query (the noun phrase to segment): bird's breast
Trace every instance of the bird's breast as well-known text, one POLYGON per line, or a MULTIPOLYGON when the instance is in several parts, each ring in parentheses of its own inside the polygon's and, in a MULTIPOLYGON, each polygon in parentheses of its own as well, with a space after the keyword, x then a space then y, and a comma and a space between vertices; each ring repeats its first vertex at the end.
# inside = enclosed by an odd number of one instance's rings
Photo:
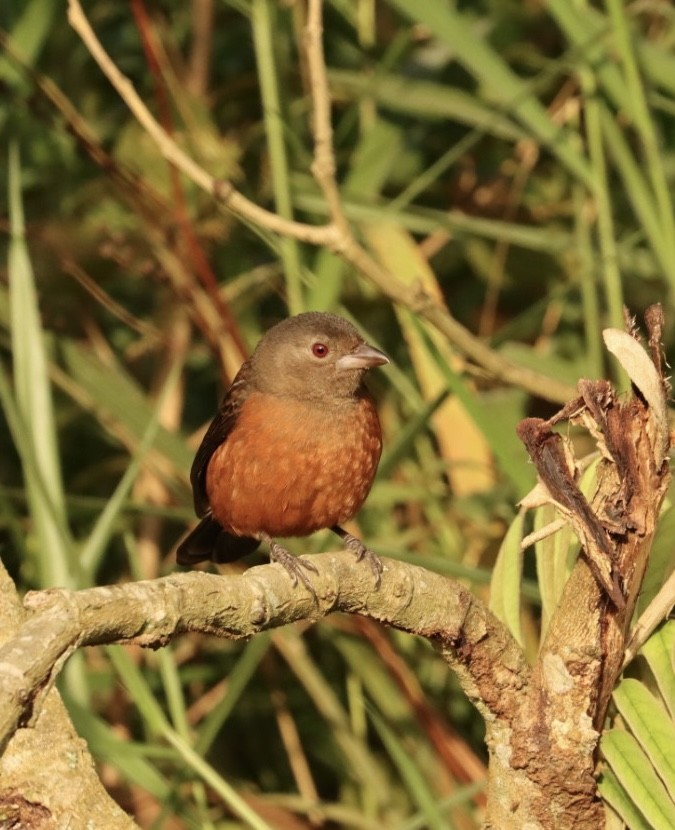
POLYGON ((327 408, 293 399, 254 393, 246 401, 228 438, 214 453, 207 470, 207 491, 213 516, 226 529, 240 535, 255 536, 263 532, 273 536, 301 536, 346 521, 355 515, 370 490, 380 458, 382 446, 380 425, 373 402, 368 396, 327 408))

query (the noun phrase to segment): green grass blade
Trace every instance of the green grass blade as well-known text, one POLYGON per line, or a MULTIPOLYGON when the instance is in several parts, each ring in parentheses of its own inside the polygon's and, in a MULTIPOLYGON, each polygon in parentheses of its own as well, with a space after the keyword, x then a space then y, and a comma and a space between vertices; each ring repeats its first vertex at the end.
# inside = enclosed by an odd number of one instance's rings
POLYGON ((141 745, 119 737, 105 721, 87 708, 71 704, 68 709, 79 735, 86 740, 90 750, 97 759, 108 762, 115 766, 129 783, 136 784, 142 783, 142 787, 160 801, 165 801, 171 797, 173 783, 158 771, 156 764, 145 759, 144 755, 158 757, 171 758, 175 756, 174 752, 165 748, 159 752, 152 752, 147 745, 141 745))
POLYGON ((508 112, 516 119, 567 168, 572 175, 590 187, 591 177, 589 166, 577 147, 573 146, 565 132, 553 122, 526 82, 516 75, 498 53, 492 49, 485 38, 481 37, 464 16, 450 5, 438 3, 434 0, 420 0, 414 4, 404 0, 389 0, 401 13, 416 23, 424 24, 438 38, 448 44, 456 55, 458 60, 489 92, 491 103, 499 102, 504 112, 508 112))
POLYGON ((185 740, 173 730, 166 729, 164 733, 164 738, 178 753, 187 767, 192 770, 209 786, 213 789, 236 815, 252 830, 275 830, 257 814, 225 779, 216 773, 212 766, 205 762, 185 740))
MULTIPOLYGON (((251 0, 251 20, 265 124, 270 160, 276 212, 285 219, 293 219, 293 208, 290 185, 289 168, 284 133, 280 87, 275 58, 275 44, 276 6, 269 0, 251 0)), ((302 267, 298 242, 291 238, 279 238, 279 248, 286 278, 287 298, 290 314, 296 314, 304 310, 302 291, 302 267)))
POLYGON ((635 157, 626 138, 616 121, 615 115, 605 106, 600 106, 601 122, 604 140, 629 197, 629 204, 639 221, 654 254, 671 286, 675 286, 675 270, 673 266, 671 245, 663 231, 651 192, 640 163, 635 157))
POLYGON ((160 418, 164 403, 175 388, 180 375, 180 366, 177 364, 171 369, 153 414, 146 428, 134 457, 127 466, 123 475, 99 516, 87 539, 82 546, 80 553, 81 566, 90 580, 93 580, 107 546, 116 528, 116 524, 138 475, 148 452, 151 448, 159 432, 160 418))
POLYGON ((41 582, 44 587, 76 587, 73 566, 74 546, 67 528, 67 516, 58 450, 57 433, 42 329, 33 272, 27 250, 21 196, 20 167, 18 147, 14 142, 9 149, 9 194, 11 237, 8 262, 11 329, 16 406, 26 444, 23 455, 30 462, 23 467, 31 514, 37 538, 41 582))
MULTIPOLYGON (((411 207, 404 211, 389 212, 386 204, 378 205, 367 204, 346 194, 343 200, 343 207, 347 218, 355 222, 391 224, 418 234, 430 234, 445 228, 459 237, 475 235, 489 240, 501 241, 530 250, 553 255, 568 251, 575 245, 571 233, 550 226, 538 227, 471 215, 459 210, 452 209, 447 211, 423 207, 411 207)), ((325 200, 317 193, 316 186, 308 179, 296 178, 295 205, 320 216, 326 216, 325 200)))
POLYGON ((585 374, 591 378, 598 379, 604 377, 603 349, 599 298, 597 281, 593 264, 594 256, 590 225, 587 218, 587 206, 583 187, 577 183, 573 189, 575 239, 577 252, 575 262, 571 269, 577 277, 581 290, 587 358, 587 370, 585 374))
POLYGON ((105 649, 138 709, 146 727, 150 733, 167 741, 176 751, 186 765, 217 793, 234 813, 240 817, 252 830, 273 830, 246 803, 230 784, 218 775, 170 725, 138 666, 133 663, 129 656, 122 648, 113 646, 105 649))
POLYGON ((195 749, 201 756, 206 754, 223 726, 232 713, 237 703, 254 677, 259 664, 268 651, 271 642, 269 633, 263 633, 246 644, 236 664, 228 676, 227 688, 225 693, 208 714, 198 729, 197 738, 195 742, 195 749))
MULTIPOLYGON (((468 806, 471 800, 485 789, 486 785, 485 781, 479 781, 458 788, 452 795, 443 798, 438 801, 438 806, 441 813, 445 813, 454 808, 468 806)), ((398 826, 397 830, 425 830, 426 826, 424 816, 416 816, 398 826)))
MULTIPOLYGON (((92 350, 79 343, 64 338, 60 343, 60 350, 68 375, 68 384, 66 389, 84 409, 93 413, 101 425, 137 452, 149 423, 153 421, 154 407, 136 380, 120 364, 112 367, 97 357, 92 350)), ((153 447, 153 453, 157 453, 179 472, 188 471, 194 455, 181 435, 170 432, 160 425, 153 447)))
POLYGON ((601 256, 601 272, 608 317, 608 325, 615 328, 621 328, 623 324, 623 296, 621 276, 618 263, 616 235, 612 210, 612 199, 609 186, 600 118, 600 103, 597 99, 594 78, 590 72, 585 70, 580 73, 585 99, 586 131, 594 184, 593 193, 597 214, 598 237, 601 256))
MULTIPOLYGON (((366 201, 373 201, 380 193, 403 151, 403 138, 401 130, 383 119, 379 119, 362 136, 351 157, 351 166, 345 178, 342 190, 344 194, 351 194, 366 201)), ((316 277, 307 296, 308 308, 319 310, 332 309, 339 300, 342 292, 344 278, 349 272, 349 268, 345 262, 330 251, 322 247, 318 252, 315 258, 314 270, 316 277)))
POLYGON ((643 147, 647 170, 658 209, 659 216, 665 237, 671 240, 675 239, 675 220, 669 182, 664 165, 661 143, 647 101, 647 94, 639 68, 634 46, 634 33, 630 30, 623 0, 605 0, 613 26, 613 40, 623 67, 623 73, 626 84, 626 93, 623 100, 631 113, 643 147))
POLYGON ((332 69, 329 73, 330 89, 338 99, 344 97, 351 98, 372 97, 384 110, 399 113, 420 119, 439 120, 452 120, 474 128, 481 134, 489 134, 512 141, 522 140, 527 134, 505 113, 501 113, 467 92, 434 82, 381 73, 370 76, 362 72, 332 69))
POLYGON ((438 798, 428 785, 426 776, 413 760, 415 755, 410 749, 405 747, 399 738, 380 715, 371 709, 369 713, 369 717, 392 761, 400 773, 403 782, 411 797, 425 818, 425 826, 431 830, 452 830, 455 826, 453 822, 442 814, 438 805, 438 798))
POLYGON ((183 739, 188 740, 190 736, 191 730, 188 723, 186 707, 179 674, 174 657, 173 651, 168 647, 159 650, 156 655, 171 720, 174 729, 183 739))

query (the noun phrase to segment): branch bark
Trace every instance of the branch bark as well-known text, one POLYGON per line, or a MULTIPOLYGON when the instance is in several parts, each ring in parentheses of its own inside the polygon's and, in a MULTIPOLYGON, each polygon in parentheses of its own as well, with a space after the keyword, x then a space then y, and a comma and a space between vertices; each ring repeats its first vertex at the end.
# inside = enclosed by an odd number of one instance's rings
MULTIPOLYGON (((93 761, 84 742, 76 733, 57 690, 50 688, 42 695, 38 707, 32 707, 32 699, 17 700, 12 696, 12 709, 23 717, 32 716, 32 728, 18 730, 4 753, 5 740, 0 751, 0 826, 44 830, 55 828, 69 828, 104 827, 108 830, 139 830, 138 826, 125 814, 106 792, 97 775, 93 761)), ((10 662, 0 658, 0 684, 4 686, 8 681, 16 690, 20 686, 14 659, 19 654, 13 649, 21 643, 19 632, 27 620, 11 579, 0 561, 0 650, 10 662)))
POLYGON ((157 580, 76 591, 57 589, 27 594, 24 605, 31 614, 0 653, 0 747, 4 747, 19 726, 40 709, 41 700, 68 656, 78 647, 114 643, 130 643, 158 649, 183 632, 196 631, 235 640, 249 637, 264 630, 303 620, 316 621, 336 611, 360 614, 429 639, 462 674, 465 689, 487 717, 512 717, 517 712, 517 698, 530 675, 521 650, 507 630, 476 597, 456 582, 422 568, 386 559, 381 590, 374 592, 367 572, 356 564, 350 551, 313 555, 319 573, 311 578, 318 597, 318 605, 302 588, 293 588, 284 569, 273 564, 251 568, 241 576, 220 576, 199 572, 177 574, 157 580))
POLYGON ((604 811, 597 797, 595 777, 595 751, 613 689, 620 675, 628 630, 648 560, 661 506, 671 479, 666 455, 670 444, 666 406, 668 383, 664 376, 661 356, 662 310, 655 305, 645 313, 649 356, 637 340, 637 333, 629 321, 629 333, 607 330, 604 338, 631 378, 633 393, 622 401, 607 381, 579 381, 580 395, 551 420, 526 419, 518 428, 551 500, 573 527, 582 544, 582 553, 567 583, 535 665, 529 689, 522 699, 520 727, 508 737, 509 767, 504 769, 505 787, 491 799, 489 827, 501 830, 520 828, 535 818, 543 827, 593 830, 604 825, 604 811), (589 504, 576 485, 563 453, 549 451, 563 439, 551 430, 564 419, 583 423, 597 439, 603 458, 598 469, 596 490, 589 504), (510 799, 503 795, 512 787, 510 799))

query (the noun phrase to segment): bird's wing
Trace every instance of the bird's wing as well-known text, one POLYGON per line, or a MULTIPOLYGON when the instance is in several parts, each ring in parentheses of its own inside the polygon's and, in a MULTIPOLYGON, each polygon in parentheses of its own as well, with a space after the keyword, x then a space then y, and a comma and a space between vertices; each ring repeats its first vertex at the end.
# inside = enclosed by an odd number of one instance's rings
POLYGON ((191 468, 190 479, 193 492, 194 507, 197 516, 201 518, 206 516, 210 509, 206 485, 206 474, 209 461, 219 446, 225 441, 235 425, 243 404, 250 392, 249 376, 250 372, 250 364, 247 360, 240 369, 220 405, 218 412, 209 427, 196 454, 191 468))

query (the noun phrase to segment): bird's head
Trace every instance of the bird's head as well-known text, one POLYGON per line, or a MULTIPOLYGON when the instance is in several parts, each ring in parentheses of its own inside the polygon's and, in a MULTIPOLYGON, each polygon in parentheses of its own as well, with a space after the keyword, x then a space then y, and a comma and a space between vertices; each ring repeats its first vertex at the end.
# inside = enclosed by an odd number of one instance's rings
POLYGON ((348 321, 334 314, 315 312, 307 312, 284 320, 270 329, 260 341, 251 359, 256 386, 264 392, 320 402, 351 398, 360 390, 364 374, 368 369, 390 362, 384 353, 365 342, 355 327, 348 321))

